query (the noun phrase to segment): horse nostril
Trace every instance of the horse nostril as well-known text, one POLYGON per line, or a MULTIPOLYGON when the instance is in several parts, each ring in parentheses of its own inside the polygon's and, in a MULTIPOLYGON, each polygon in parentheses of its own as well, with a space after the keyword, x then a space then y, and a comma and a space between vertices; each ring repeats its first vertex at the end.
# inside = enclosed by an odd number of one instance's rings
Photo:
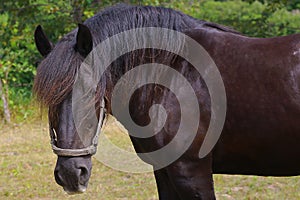
POLYGON ((81 167, 79 168, 80 172, 80 182, 84 182, 83 183, 87 181, 89 178, 89 173, 87 168, 85 167, 81 167))
POLYGON ((54 172, 55 179, 57 183, 58 184, 62 186, 63 186, 63 183, 62 178, 60 174, 58 169, 55 169, 54 172))

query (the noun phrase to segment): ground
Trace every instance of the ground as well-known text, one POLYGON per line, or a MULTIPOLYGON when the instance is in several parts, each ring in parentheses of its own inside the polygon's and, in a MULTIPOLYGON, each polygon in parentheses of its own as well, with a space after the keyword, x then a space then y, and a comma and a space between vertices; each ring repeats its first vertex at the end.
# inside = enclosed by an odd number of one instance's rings
MULTIPOLYGON (((78 199, 133 200, 158 200, 153 173, 137 174, 125 173, 116 171, 105 166, 93 157, 93 170, 88 189, 86 193, 74 196, 69 196, 63 192, 62 188, 55 183, 53 172, 56 160, 56 156, 51 151, 46 120, 41 118, 16 125, 0 125, 0 199, 60 199, 64 200, 69 199, 78 199)), ((216 195, 219 200, 239 199, 287 199, 292 200, 300 199, 300 177, 277 178, 273 177, 214 175, 216 195)), ((129 144, 127 135, 120 133, 120 127, 114 125, 118 124, 113 120, 109 120, 105 129, 105 133, 109 135, 115 143, 121 146, 125 144, 129 144)))

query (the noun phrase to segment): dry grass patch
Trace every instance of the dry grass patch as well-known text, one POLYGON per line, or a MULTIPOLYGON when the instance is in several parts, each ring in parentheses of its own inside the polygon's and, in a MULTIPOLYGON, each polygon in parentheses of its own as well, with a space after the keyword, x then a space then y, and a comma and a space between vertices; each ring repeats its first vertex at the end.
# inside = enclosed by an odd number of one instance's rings
MULTIPOLYGON (((82 199, 128 200, 154 200, 158 199, 154 178, 152 173, 138 174, 134 174, 119 172, 111 169, 105 166, 95 159, 93 159, 93 170, 87 193, 74 196, 69 196, 64 193, 61 187, 56 184, 53 175, 53 171, 57 157, 52 153, 49 142, 47 123, 40 120, 36 120, 22 125, 6 126, 1 125, 0 134, 0 199, 42 199, 46 200, 55 199, 73 199, 77 200, 82 199)), ((295 200, 300 199, 300 181, 299 177, 284 178, 244 176, 214 175, 215 187, 218 199, 230 200, 233 199, 284 199, 295 200)), ((107 123, 108 126, 105 131, 116 145, 127 148, 130 143, 126 134, 120 132, 120 127, 115 125, 118 124, 112 120, 107 123)))

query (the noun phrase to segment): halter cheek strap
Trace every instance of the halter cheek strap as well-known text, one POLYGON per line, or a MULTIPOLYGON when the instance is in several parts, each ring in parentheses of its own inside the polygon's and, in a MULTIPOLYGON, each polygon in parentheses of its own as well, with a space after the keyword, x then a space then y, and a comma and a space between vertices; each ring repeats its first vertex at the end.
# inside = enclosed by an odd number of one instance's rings
POLYGON ((50 132, 51 143, 52 149, 55 154, 59 156, 63 156, 76 157, 81 156, 92 155, 96 154, 97 150, 98 141, 98 137, 101 131, 101 130, 106 113, 105 106, 105 102, 102 98, 100 110, 99 121, 97 126, 97 130, 93 139, 92 140, 92 144, 89 146, 84 148, 78 149, 66 149, 60 148, 56 146, 57 140, 57 136, 55 131, 56 130, 50 127, 49 133, 50 132))

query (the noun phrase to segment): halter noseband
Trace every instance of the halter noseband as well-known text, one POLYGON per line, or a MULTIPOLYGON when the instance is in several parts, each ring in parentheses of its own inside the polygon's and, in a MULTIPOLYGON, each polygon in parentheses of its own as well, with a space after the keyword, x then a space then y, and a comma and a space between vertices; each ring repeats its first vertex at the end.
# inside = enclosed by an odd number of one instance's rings
POLYGON ((56 133, 54 129, 50 127, 50 133, 51 143, 52 149, 55 154, 59 156, 66 156, 75 157, 88 155, 92 155, 96 154, 97 150, 98 140, 98 135, 100 134, 103 123, 103 121, 105 117, 106 112, 105 108, 105 104, 104 97, 101 102, 99 120, 97 130, 90 146, 84 148, 78 149, 66 149, 60 148, 56 146, 57 141, 56 138, 56 133))

